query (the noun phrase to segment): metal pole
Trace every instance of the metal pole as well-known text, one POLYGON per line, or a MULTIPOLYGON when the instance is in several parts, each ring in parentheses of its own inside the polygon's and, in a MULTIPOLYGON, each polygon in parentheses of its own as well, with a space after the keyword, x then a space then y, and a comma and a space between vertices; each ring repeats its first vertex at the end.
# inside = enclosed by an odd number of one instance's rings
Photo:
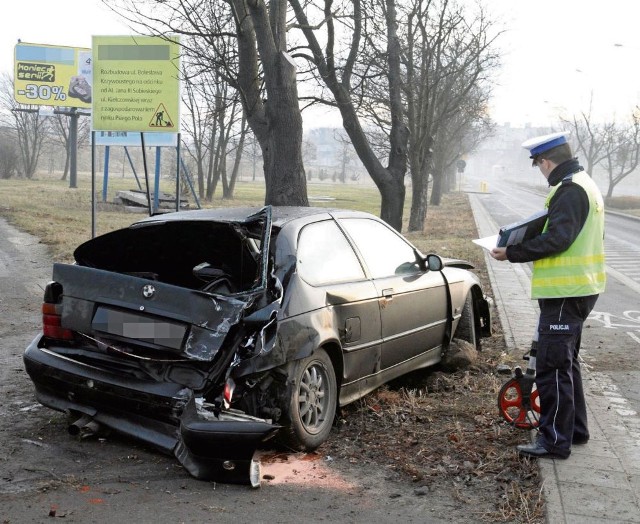
POLYGON ((77 133, 79 116, 77 112, 77 108, 71 108, 68 114, 70 118, 69 137, 70 170, 69 185, 70 188, 77 188, 77 133))
POLYGON ((96 207, 95 184, 95 146, 96 148, 95 139, 95 131, 92 131, 92 137, 91 160, 91 238, 95 238, 96 234, 96 207))
POLYGON ((143 161, 143 165, 145 178, 147 199, 148 202, 149 216, 153 216, 153 212, 151 198, 149 184, 148 168, 146 156, 145 144, 144 137, 144 133, 142 132, 140 133, 141 139, 142 151, 143 161))
POLYGON ((180 146, 181 136, 179 132, 177 135, 176 158, 177 162, 176 163, 176 212, 180 210, 180 146))
POLYGON ((110 147, 108 144, 105 148, 104 164, 103 175, 103 182, 102 201, 106 203, 107 197, 108 180, 110 153, 110 147))
POLYGON ((159 209, 159 197, 160 187, 161 155, 161 150, 160 146, 156 146, 155 174, 154 191, 154 211, 159 209))

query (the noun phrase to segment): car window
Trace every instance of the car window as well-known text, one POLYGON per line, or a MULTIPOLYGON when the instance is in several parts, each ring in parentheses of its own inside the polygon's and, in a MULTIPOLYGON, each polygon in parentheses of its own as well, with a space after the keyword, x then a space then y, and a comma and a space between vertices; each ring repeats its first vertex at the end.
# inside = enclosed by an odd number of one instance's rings
POLYGON ((383 224, 374 220, 353 218, 355 219, 343 219, 339 222, 349 234, 357 246, 374 278, 380 278, 394 275, 415 273, 420 270, 416 263, 416 258, 413 247, 394 231, 383 224))
POLYGON ((329 220, 308 225, 303 228, 299 236, 297 258, 298 270, 302 278, 311 285, 319 285, 365 279, 364 272, 352 248, 342 232, 333 221, 329 220))

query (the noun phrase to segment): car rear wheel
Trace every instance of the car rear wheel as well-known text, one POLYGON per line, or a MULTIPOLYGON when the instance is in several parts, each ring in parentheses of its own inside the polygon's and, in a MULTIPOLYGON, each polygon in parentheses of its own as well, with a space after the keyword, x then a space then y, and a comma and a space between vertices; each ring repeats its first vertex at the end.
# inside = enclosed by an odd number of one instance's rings
POLYGON ((287 446, 297 450, 313 450, 323 443, 329 436, 335 415, 337 402, 337 383, 334 369, 331 360, 324 349, 318 349, 310 356, 296 362, 291 378, 291 392, 288 410, 289 428, 282 432, 282 440, 287 446))

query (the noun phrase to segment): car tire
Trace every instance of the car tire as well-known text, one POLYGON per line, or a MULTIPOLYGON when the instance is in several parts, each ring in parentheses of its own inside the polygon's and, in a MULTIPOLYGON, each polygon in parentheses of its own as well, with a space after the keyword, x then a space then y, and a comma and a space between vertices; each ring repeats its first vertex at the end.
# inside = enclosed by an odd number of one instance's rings
POLYGON ((289 402, 286 418, 287 427, 280 432, 280 441, 289 448, 301 451, 310 451, 315 449, 323 443, 328 437, 332 428, 337 406, 337 383, 334 369, 331 360, 325 350, 320 348, 308 357, 295 362, 292 373, 290 377, 289 402))
POLYGON ((456 339, 465 341, 472 345, 478 350, 478 338, 476 330, 475 313, 472 296, 470 292, 466 298, 462 313, 455 332, 454 337, 456 339))

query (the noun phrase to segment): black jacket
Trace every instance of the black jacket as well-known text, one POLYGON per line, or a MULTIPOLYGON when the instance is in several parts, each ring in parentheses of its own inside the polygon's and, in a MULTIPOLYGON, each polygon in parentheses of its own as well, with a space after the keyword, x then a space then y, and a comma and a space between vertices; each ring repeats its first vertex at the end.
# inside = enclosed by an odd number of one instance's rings
POLYGON ((557 166, 550 174, 548 180, 550 186, 561 184, 549 203, 547 231, 536 237, 520 244, 508 246, 506 254, 509 261, 518 263, 534 261, 566 250, 575 240, 585 223, 589 212, 589 202, 588 197, 584 189, 571 181, 571 175, 584 170, 575 158, 557 166))

